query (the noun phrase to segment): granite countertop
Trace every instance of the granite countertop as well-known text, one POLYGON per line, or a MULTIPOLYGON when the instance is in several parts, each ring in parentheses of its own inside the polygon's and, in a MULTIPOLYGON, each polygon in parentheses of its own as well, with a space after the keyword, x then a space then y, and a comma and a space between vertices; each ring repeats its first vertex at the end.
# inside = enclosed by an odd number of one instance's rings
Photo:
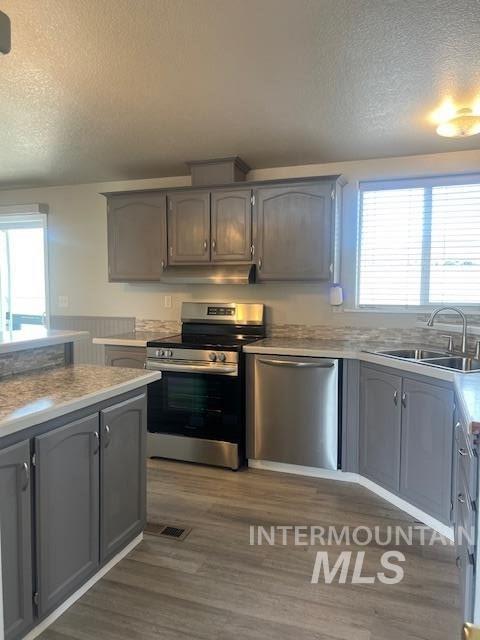
POLYGON ((85 331, 53 330, 45 329, 47 328, 39 326, 26 329, 7 332, 8 331, 0 332, 0 355, 10 352, 59 344, 85 339, 89 337, 89 333, 85 331))
POLYGON ((111 398, 123 393, 142 387, 161 378, 161 373, 133 369, 90 365, 72 365, 65 367, 59 367, 12 376, 0 382, 0 438, 13 433, 65 414, 111 398))
MULTIPOLYGON (((480 372, 468 373, 461 373, 456 371, 438 368, 410 360, 400 359, 377 354, 373 352, 385 349, 418 347, 422 345, 411 345, 384 343, 341 341, 334 341, 299 338, 267 338, 243 347, 246 353, 293 356, 343 358, 358 360, 392 368, 400 371, 413 373, 452 382, 456 391, 472 433, 480 433, 480 372)), ((436 348, 429 345, 429 349, 436 348)))
POLYGON ((133 332, 122 334, 103 337, 97 337, 92 340, 93 344, 115 346, 146 347, 148 341, 160 339, 173 335, 167 332, 133 331, 133 332))

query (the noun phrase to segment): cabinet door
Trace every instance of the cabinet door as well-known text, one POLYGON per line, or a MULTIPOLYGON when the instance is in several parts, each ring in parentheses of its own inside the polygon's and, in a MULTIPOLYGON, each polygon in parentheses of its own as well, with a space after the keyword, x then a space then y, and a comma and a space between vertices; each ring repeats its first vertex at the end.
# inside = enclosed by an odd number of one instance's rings
POLYGON ((401 426, 401 394, 402 380, 400 376, 390 374, 372 367, 362 366, 360 384, 360 428, 359 457, 360 473, 389 490, 397 492, 399 488, 401 426))
POLYGON ((284 280, 300 280, 309 281, 329 279, 331 259, 331 232, 333 212, 331 193, 334 185, 330 182, 316 184, 301 184, 284 187, 259 188, 254 191, 257 224, 256 253, 257 281, 284 280))
POLYGON ((105 349, 105 364, 108 366, 124 367, 129 368, 143 369, 146 361, 146 349, 138 347, 115 347, 107 345, 105 349))
POLYGON ((169 264, 194 264, 210 262, 210 196, 208 192, 202 191, 198 192, 185 192, 168 195, 168 231, 169 251, 168 260, 169 264))
POLYGON ((43 616, 54 609, 85 582, 97 570, 99 563, 99 453, 98 414, 96 413, 35 438, 36 464, 36 481, 37 565, 39 604, 39 614, 43 616))
POLYGON ((0 451, 0 511, 2 555, 1 560, 3 591, 3 607, 5 640, 21 637, 31 624, 33 619, 32 594, 33 596, 32 573, 31 527, 31 489, 29 473, 30 469, 30 449, 29 440, 0 451))
POLYGON ((166 220, 166 195, 163 193, 145 194, 140 193, 131 195, 108 196, 108 212, 107 216, 108 232, 108 252, 109 280, 113 282, 154 281, 160 281, 165 264, 167 245, 166 220))
POLYGON ((236 191, 221 191, 212 193, 212 262, 226 262, 251 261, 252 231, 251 190, 245 189, 236 191))
POLYGON ((101 487, 101 554, 102 562, 109 559, 144 529, 146 514, 146 394, 142 394, 101 411, 101 458, 102 464, 101 487))
POLYGON ((450 524, 453 433, 453 410, 454 400, 452 391, 442 386, 404 378, 402 401, 402 453, 400 491, 401 496, 416 506, 445 523, 450 524))

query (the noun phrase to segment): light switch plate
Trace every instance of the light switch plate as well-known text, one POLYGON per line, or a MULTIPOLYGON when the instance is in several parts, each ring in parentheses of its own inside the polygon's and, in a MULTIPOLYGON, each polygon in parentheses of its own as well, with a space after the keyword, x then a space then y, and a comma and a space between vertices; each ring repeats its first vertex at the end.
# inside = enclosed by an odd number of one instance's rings
POLYGON ((69 304, 69 300, 68 296, 60 295, 62 296, 58 296, 58 307, 61 308, 68 308, 69 304))
POLYGON ((171 308, 172 306, 172 296, 170 295, 165 295, 164 298, 164 307, 167 308, 171 308))

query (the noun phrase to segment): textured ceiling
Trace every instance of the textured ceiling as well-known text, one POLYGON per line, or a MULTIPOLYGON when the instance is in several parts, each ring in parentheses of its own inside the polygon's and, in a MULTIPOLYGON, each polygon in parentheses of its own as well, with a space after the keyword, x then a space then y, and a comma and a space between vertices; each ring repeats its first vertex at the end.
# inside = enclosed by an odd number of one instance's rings
POLYGON ((437 137, 426 116, 445 96, 452 95, 459 100, 472 99, 480 90, 480 0, 0 0, 0 8, 12 18, 12 54, 0 57, 0 186, 59 184, 186 174, 185 160, 240 154, 253 168, 479 148, 480 137, 452 141, 437 137))

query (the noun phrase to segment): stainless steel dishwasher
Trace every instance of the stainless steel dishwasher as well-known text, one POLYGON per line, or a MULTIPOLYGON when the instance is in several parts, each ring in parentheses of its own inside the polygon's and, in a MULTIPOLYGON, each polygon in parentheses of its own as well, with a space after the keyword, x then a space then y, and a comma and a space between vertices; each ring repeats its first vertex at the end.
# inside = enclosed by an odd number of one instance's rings
POLYGON ((339 411, 338 407, 339 389, 339 361, 334 359, 262 355, 247 355, 247 454, 249 458, 329 469, 338 469, 339 411))

